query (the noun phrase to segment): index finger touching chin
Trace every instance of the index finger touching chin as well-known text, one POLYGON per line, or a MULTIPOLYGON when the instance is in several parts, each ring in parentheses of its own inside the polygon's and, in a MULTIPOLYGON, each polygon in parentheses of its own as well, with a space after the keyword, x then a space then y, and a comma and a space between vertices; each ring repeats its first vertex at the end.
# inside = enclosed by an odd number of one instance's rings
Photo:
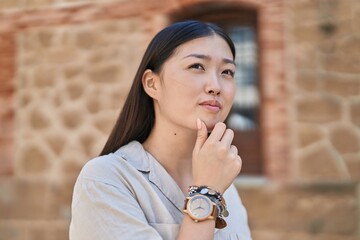
POLYGON ((208 140, 213 141, 220 141, 222 138, 226 129, 226 125, 224 123, 220 122, 216 123, 213 129, 208 138, 208 140))

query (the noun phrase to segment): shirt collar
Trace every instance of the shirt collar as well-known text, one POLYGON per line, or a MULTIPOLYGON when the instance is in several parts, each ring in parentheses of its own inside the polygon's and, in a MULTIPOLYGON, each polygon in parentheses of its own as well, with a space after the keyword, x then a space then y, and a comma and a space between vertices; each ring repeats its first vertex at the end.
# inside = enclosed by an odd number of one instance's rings
POLYGON ((174 180, 165 169, 150 153, 146 152, 141 143, 133 141, 116 151, 115 154, 120 156, 126 160, 134 167, 139 171, 149 173, 149 181, 156 185, 159 190, 182 212, 183 209, 185 196, 177 184, 174 180))
POLYGON ((115 156, 116 154, 124 159, 134 167, 138 170, 142 172, 150 172, 150 166, 146 152, 143 147, 140 143, 136 141, 133 141, 122 147, 115 152, 115 156))

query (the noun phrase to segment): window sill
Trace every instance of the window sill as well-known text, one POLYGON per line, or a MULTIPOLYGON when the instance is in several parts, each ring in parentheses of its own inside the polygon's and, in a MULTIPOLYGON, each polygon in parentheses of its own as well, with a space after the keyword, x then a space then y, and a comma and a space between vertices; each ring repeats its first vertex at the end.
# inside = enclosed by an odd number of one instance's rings
POLYGON ((270 183, 269 179, 264 176, 258 175, 242 175, 235 178, 234 183, 234 185, 238 188, 260 188, 269 185, 270 183))

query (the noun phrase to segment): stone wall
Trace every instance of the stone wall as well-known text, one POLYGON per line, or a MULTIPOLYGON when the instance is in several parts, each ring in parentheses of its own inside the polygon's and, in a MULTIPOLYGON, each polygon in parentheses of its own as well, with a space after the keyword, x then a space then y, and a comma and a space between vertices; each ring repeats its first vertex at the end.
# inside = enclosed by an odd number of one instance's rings
MULTIPOLYGON (((84 163, 98 154, 122 105, 143 52, 152 35, 167 24, 167 15, 184 11, 195 3, 211 4, 216 1, 194 0, 168 0, 166 5, 161 1, 133 0, 105 1, 73 0, 1 0, 0 5, 0 239, 13 240, 67 240, 72 189, 78 173, 84 163)), ((238 189, 249 212, 249 220, 255 240, 360 240, 360 116, 360 59, 359 38, 360 2, 356 0, 221 0, 226 4, 235 4, 256 9, 259 14, 259 40, 261 48, 262 104, 263 143, 267 183, 255 187, 239 179, 238 189)))
POLYGON ((21 11, 14 1, 9 1, 1 16, 0 31, 1 102, 0 195, 0 239, 39 240, 68 239, 68 232, 72 191, 75 180, 84 163, 98 154, 120 110, 145 47, 151 36, 161 24, 158 19, 144 16, 142 8, 135 8, 136 4, 109 3, 104 5, 82 4, 59 6, 53 2, 30 2, 26 5, 19 3, 21 11))
POLYGON ((293 1, 288 3, 288 18, 292 20, 289 26, 289 49, 293 60, 291 73, 292 105, 294 121, 292 127, 294 131, 294 160, 297 166, 294 174, 296 182, 311 181, 360 181, 360 175, 360 52, 360 28, 358 23, 360 12, 360 1, 347 1, 293 1))
POLYGON ((360 128, 359 124, 360 112, 359 106, 360 100, 360 33, 359 29, 360 1, 350 1, 322 0, 316 1, 308 0, 290 1, 285 1, 285 14, 286 72, 289 94, 289 120, 291 153, 288 181, 287 185, 270 184, 257 187, 240 186, 239 190, 249 211, 251 225, 255 239, 278 240, 351 240, 360 239, 360 189, 359 185, 360 163, 360 128))

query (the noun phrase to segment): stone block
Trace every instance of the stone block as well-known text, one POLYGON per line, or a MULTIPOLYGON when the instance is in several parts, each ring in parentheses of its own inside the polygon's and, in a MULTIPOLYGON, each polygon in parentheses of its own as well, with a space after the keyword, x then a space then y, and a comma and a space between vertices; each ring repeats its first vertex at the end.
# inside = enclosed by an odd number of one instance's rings
POLYGON ((20 151, 18 159, 16 161, 16 172, 22 175, 39 175, 44 174, 50 169, 51 165, 51 163, 46 153, 46 151, 44 151, 44 147, 40 145, 33 142, 28 143, 30 144, 24 144, 24 146, 20 148, 20 151))
POLYGON ((48 190, 48 200, 45 211, 45 218, 49 220, 61 220, 70 221, 71 215, 71 206, 72 196, 73 190, 77 175, 67 175, 66 177, 62 178, 61 182, 55 183, 50 184, 48 190))
POLYGON ((0 10, 7 10, 17 8, 20 4, 21 2, 23 5, 24 1, 25 0, 2 0, 4 1, 0 1, 0 10))
POLYGON ((43 48, 47 48, 52 46, 53 45, 54 37, 54 32, 48 29, 44 29, 44 30, 38 32, 38 39, 40 44, 43 48))
POLYGON ((90 49, 96 46, 96 45, 98 41, 98 34, 96 31, 82 30, 84 31, 79 31, 76 36, 76 44, 79 48, 84 49, 90 49))
POLYGON ((354 187, 340 186, 312 186, 308 189, 295 189, 295 191, 289 191, 288 194, 292 194, 294 198, 291 199, 291 206, 289 205, 287 218, 288 222, 288 230, 295 232, 302 232, 310 234, 320 234, 350 236, 355 236, 357 229, 357 217, 356 210, 357 206, 356 195, 356 191, 354 187))
POLYGON ((17 46, 20 51, 23 51, 29 53, 36 53, 36 52, 40 53, 40 49, 42 49, 42 47, 39 41, 38 36, 36 31, 28 31, 24 32, 20 32, 17 34, 17 38, 18 44, 17 46))
POLYGON ((349 38, 345 38, 338 42, 335 52, 331 54, 323 55, 321 58, 321 64, 324 70, 332 72, 346 73, 350 73, 357 74, 360 72, 360 48, 359 44, 360 38, 355 36, 350 36, 349 38))
POLYGON ((76 81, 69 83, 68 82, 66 89, 67 89, 67 93, 69 96, 71 100, 75 100, 81 98, 82 95, 84 91, 85 86, 82 86, 84 85, 80 82, 78 81, 74 82, 76 81))
POLYGON ((68 80, 73 79, 75 77, 79 76, 84 70, 84 66, 78 65, 76 65, 72 64, 72 65, 64 67, 64 71, 65 79, 68 80))
POLYGON ((68 108, 63 110, 60 115, 62 121, 64 126, 69 129, 75 129, 80 126, 83 123, 84 119, 83 112, 82 110, 75 107, 70 107, 68 108))
POLYGON ((41 108, 34 108, 30 111, 29 116, 29 121, 30 125, 34 130, 38 130, 45 129, 51 126, 51 119, 49 115, 48 117, 48 112, 41 108))
POLYGON ((265 230, 256 230, 252 232, 252 236, 253 240, 358 240, 357 236, 338 235, 330 234, 315 234, 300 232, 277 231, 275 231, 269 229, 265 230))
POLYGON ((267 186, 253 188, 249 187, 238 187, 243 202, 248 212, 249 222, 253 235, 253 239, 257 239, 292 240, 297 239, 301 240, 316 239, 334 239, 338 240, 347 239, 351 240, 356 239, 357 229, 357 205, 356 186, 349 184, 330 184, 328 185, 307 185, 267 186))
POLYGON ((0 138, 0 167, 1 165, 0 172, 0 177, 12 175, 14 171, 13 167, 14 159, 14 143, 13 139, 8 139, 0 138))
POLYGON ((360 154, 353 154, 355 155, 344 156, 346 165, 351 177, 351 180, 356 182, 360 182, 360 154))
POLYGON ((277 189, 267 188, 269 189, 261 188, 257 189, 247 188, 238 188, 243 203, 247 210, 248 214, 248 218, 249 224, 252 230, 261 230, 272 229, 272 232, 274 232, 278 229, 286 230, 286 212, 284 208, 287 196, 284 192, 277 189))
MULTIPOLYGON (((123 50, 119 50, 119 47, 107 47, 105 48, 94 48, 89 54, 89 58, 88 56, 89 62, 90 64, 96 66, 94 65, 100 64, 105 62, 114 61, 118 61, 116 60, 120 58, 119 57, 121 54, 125 60, 127 58, 124 56, 124 52, 123 50)), ((121 41, 120 45, 124 45, 128 43, 122 43, 121 41)), ((117 67, 121 67, 120 63, 117 67)), ((132 61, 128 59, 127 61, 132 61)))
POLYGON ((86 133, 85 134, 81 134, 79 137, 80 142, 82 147, 83 147, 84 151, 87 155, 91 154, 92 150, 94 146, 96 136, 94 134, 86 133))
MULTIPOLYGON (((19 227, 15 225, 0 223, 0 239, 3 240, 22 240, 26 239, 26 233, 25 229, 19 227)), ((1 201, 0 199, 0 203, 1 205, 1 201)), ((0 216, 1 218, 1 213, 0 216)))
POLYGON ((299 169, 299 179, 303 182, 339 181, 344 179, 342 172, 339 168, 337 156, 332 149, 332 146, 325 145, 320 143, 316 145, 313 145, 311 149, 306 152, 304 152, 297 158, 299 169))
POLYGON ((343 76, 331 75, 326 75, 322 77, 323 87, 325 91, 331 94, 332 94, 344 97, 348 97, 360 95, 360 83, 359 79, 355 78, 347 78, 343 76))
POLYGON ((108 114, 104 113, 101 115, 99 115, 95 116, 94 121, 94 126, 103 133, 107 135, 111 133, 110 132, 112 129, 115 123, 115 118, 116 116, 110 112, 108 114))
POLYGON ((57 64, 67 64, 75 62, 76 60, 81 58, 79 54, 79 53, 75 47, 62 47, 58 48, 52 48, 49 50, 45 52, 44 57, 46 61, 57 64))
POLYGON ((32 224, 26 224, 26 240, 65 240, 69 239, 69 222, 65 221, 52 222, 50 221, 37 221, 39 222, 35 222, 32 224))
POLYGON ((89 74, 89 78, 96 83, 113 83, 119 80, 119 66, 114 66, 110 65, 108 66, 102 66, 94 68, 89 74))
POLYGON ((296 68, 299 69, 317 69, 319 64, 317 47, 316 44, 312 43, 301 43, 295 44, 295 42, 292 46, 294 56, 293 57, 295 60, 296 68))
POLYGON ((352 17, 351 13, 352 13, 354 9, 359 8, 360 5, 358 1, 354 0, 356 1, 348 0, 350 1, 342 1, 336 0, 338 1, 326 0, 331 4, 333 4, 334 10, 334 17, 338 18, 336 19, 341 19, 348 18, 352 17))
POLYGON ((293 17, 291 19, 293 23, 298 25, 303 24, 313 23, 318 21, 319 17, 317 9, 317 3, 316 1, 308 0, 301 0, 299 1, 287 1, 285 5, 289 7, 288 11, 292 14, 289 16, 293 17))
POLYGON ((339 39, 343 38, 343 36, 348 36, 353 30, 352 23, 352 19, 350 18, 347 18, 343 19, 337 19, 335 22, 334 20, 330 22, 319 22, 318 27, 319 31, 321 31, 322 35, 322 36, 318 44, 320 51, 325 54, 329 54, 333 53, 337 50, 339 42, 339 39), (332 32, 327 32, 326 28, 327 28, 331 27, 326 24, 333 24, 334 30, 333 28, 332 32))
POLYGON ((61 155, 62 152, 64 148, 66 141, 66 133, 59 131, 58 131, 53 130, 46 133, 45 140, 48 145, 55 155, 61 155))
POLYGON ((63 160, 61 166, 62 164, 62 171, 64 176, 72 176, 70 177, 78 176, 84 164, 77 159, 75 159, 76 155, 74 158, 66 159, 63 160))
POLYGON ((353 101, 350 105, 350 112, 351 122, 357 126, 360 127, 360 101, 353 101))
POLYGON ((296 85, 298 89, 302 91, 313 92, 318 91, 320 87, 321 79, 321 75, 316 72, 312 72, 314 71, 309 72, 297 71, 296 76, 296 85))
POLYGON ((293 33, 295 42, 300 43, 308 42, 313 43, 314 43, 318 42, 321 38, 321 33, 318 28, 318 26, 317 24, 313 24, 311 25, 299 25, 294 28, 293 33))
MULTIPOLYGON (((353 12, 352 25, 355 30, 356 31, 360 31, 360 27, 358 23, 360 20, 360 9, 358 6, 358 8, 353 10, 353 12)), ((358 5, 358 2, 357 1, 353 1, 356 2, 358 5)))
POLYGON ((43 219, 45 216, 45 206, 46 200, 47 186, 46 182, 42 180, 30 181, 22 179, 8 178, 10 179, 3 179, 0 182, 0 220, 28 220, 43 219))
POLYGON ((52 236, 52 239, 47 239, 50 240, 67 240, 69 237, 69 230, 70 220, 69 223, 64 226, 57 227, 49 231, 49 235, 52 236))
POLYGON ((305 97, 301 99, 296 103, 297 111, 297 119, 302 122, 324 123, 336 121, 341 118, 341 107, 342 109, 341 103, 339 99, 330 95, 320 95, 313 97, 305 97))
POLYGON ((59 73, 56 72, 56 68, 54 67, 50 67, 40 66, 34 70, 34 74, 33 77, 32 82, 36 88, 47 87, 52 87, 54 84, 56 80, 56 77, 59 73))
POLYGON ((55 0, 31 0, 26 2, 28 3, 26 4, 27 8, 31 8, 44 7, 48 7, 52 6, 55 2, 55 0))
POLYGON ((100 102, 101 97, 100 94, 96 93, 93 93, 90 97, 90 95, 85 96, 86 100, 85 98, 86 103, 85 101, 86 108, 89 113, 94 114, 98 113, 101 109, 101 100, 100 102))
POLYGON ((27 240, 48 240, 49 238, 48 236, 46 227, 44 227, 40 229, 38 228, 31 228, 27 230, 27 240))
POLYGON ((325 138, 325 133, 323 132, 319 126, 313 125, 301 125, 297 128, 298 130, 298 142, 300 147, 305 147, 309 145, 313 144, 325 138))
POLYGON ((356 127, 342 125, 334 127, 333 127, 330 132, 330 138, 331 142, 335 148, 336 148, 339 153, 344 154, 355 153, 360 152, 360 135, 356 133, 356 127))

